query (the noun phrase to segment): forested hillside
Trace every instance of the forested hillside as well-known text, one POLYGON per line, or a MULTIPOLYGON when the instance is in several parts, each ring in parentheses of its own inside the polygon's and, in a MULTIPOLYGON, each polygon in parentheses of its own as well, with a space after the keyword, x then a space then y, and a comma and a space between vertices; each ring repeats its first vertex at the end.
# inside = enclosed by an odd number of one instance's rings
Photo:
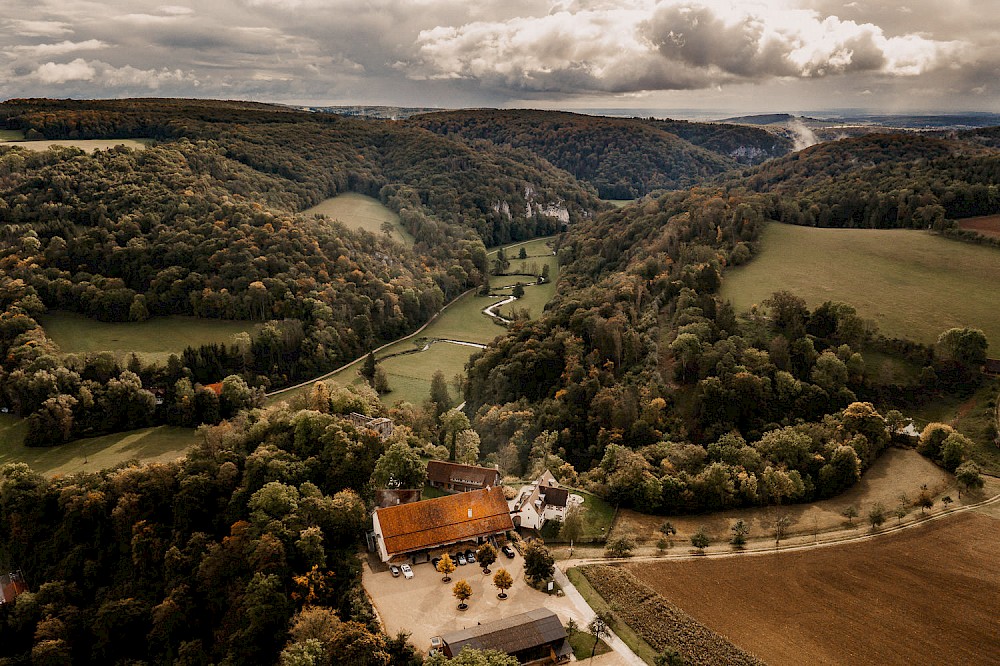
MULTIPOLYGON (((794 186, 762 194, 739 188, 708 187, 656 195, 574 229, 562 239, 559 256, 564 263, 559 291, 545 316, 494 342, 470 362, 466 396, 488 453, 514 474, 546 464, 566 482, 578 484, 621 504, 652 512, 701 511, 829 497, 851 486, 886 446, 902 419, 900 411, 942 392, 961 392, 977 385, 986 342, 981 332, 954 328, 935 348, 884 337, 848 303, 827 302, 810 311, 796 294, 777 292, 743 318, 717 296, 726 267, 751 260, 764 224, 809 200, 808 180, 801 197, 794 186), (919 377, 901 386, 868 374, 863 353, 886 353, 923 369, 919 377), (968 341, 969 353, 959 352, 955 340, 968 341)), ((971 442, 957 435, 949 468, 965 457, 971 442)), ((886 170, 911 171, 902 154, 884 157, 886 170)), ((778 162, 793 174, 794 155, 778 162)), ((974 173, 979 156, 965 158, 974 173)), ((773 172, 767 164, 757 174, 773 172)))
POLYGON ((782 204, 778 216, 781 221, 809 226, 871 228, 944 228, 946 219, 992 214, 1000 209, 1000 152, 996 148, 995 130, 986 129, 946 136, 919 134, 876 134, 817 145, 756 167, 730 179, 729 185, 782 195, 782 204))
POLYGON ((0 147, 0 263, 3 267, 0 400, 20 416, 34 415, 28 439, 44 443, 164 421, 186 425, 215 420, 254 400, 248 389, 281 385, 328 370, 418 326, 454 296, 483 282, 487 266, 484 246, 547 234, 587 217, 603 204, 570 176, 534 156, 476 149, 413 127, 239 104, 149 100, 113 102, 52 102, 13 101, 0 107, 8 125, 51 138, 106 136, 156 136, 161 141, 143 151, 119 148, 89 155, 71 147, 39 153, 0 147), (34 318, 47 308, 70 310, 108 321, 135 321, 169 313, 266 322, 254 340, 191 351, 165 367, 120 366, 107 357, 63 358, 34 318), (417 242, 411 251, 380 235, 367 234, 295 214, 323 199, 349 190, 377 196, 398 214, 417 242), (216 383, 228 376, 236 377, 220 406, 190 383, 216 383), (151 389, 161 390, 166 407, 154 410, 151 389))
POLYGON ((632 199, 657 189, 677 189, 689 187, 742 164, 752 164, 786 153, 790 148, 789 142, 760 129, 728 125, 598 117, 551 111, 471 110, 424 114, 406 121, 445 136, 457 136, 469 141, 486 140, 498 145, 527 149, 595 187, 602 197, 608 199, 632 199))
POLYGON ((360 564, 355 555, 367 521, 365 502, 369 479, 385 445, 373 432, 360 432, 335 415, 347 411, 373 412, 381 407, 374 393, 338 390, 313 400, 308 411, 281 409, 254 412, 205 432, 205 445, 178 463, 122 466, 100 472, 50 480, 32 473, 24 463, 0 467, 0 563, 23 570, 32 590, 0 607, 0 664, 276 664, 283 649, 289 659, 307 652, 312 661, 284 661, 280 663, 345 663, 410 666, 415 655, 405 636, 391 638, 382 634, 360 582, 360 564))

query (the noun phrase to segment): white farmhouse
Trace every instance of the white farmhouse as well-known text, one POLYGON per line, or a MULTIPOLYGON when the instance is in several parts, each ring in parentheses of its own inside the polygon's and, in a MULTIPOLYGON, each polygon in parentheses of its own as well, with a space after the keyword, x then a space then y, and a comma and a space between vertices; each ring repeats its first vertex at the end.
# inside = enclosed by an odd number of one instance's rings
POLYGON ((560 521, 564 519, 568 508, 579 502, 580 498, 570 494, 568 489, 561 488, 552 474, 547 469, 536 481, 522 487, 514 499, 509 502, 511 514, 515 527, 523 527, 537 530, 542 528, 547 521, 555 519, 560 521))

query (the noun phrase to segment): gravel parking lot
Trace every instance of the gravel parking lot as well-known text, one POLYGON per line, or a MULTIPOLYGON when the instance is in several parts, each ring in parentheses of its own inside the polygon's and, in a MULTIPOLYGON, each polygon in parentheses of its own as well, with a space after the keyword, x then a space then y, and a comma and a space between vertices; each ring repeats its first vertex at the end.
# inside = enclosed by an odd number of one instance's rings
POLYGON ((523 559, 519 554, 512 560, 500 554, 497 562, 490 567, 493 573, 503 566, 515 580, 506 600, 497 599, 498 590, 492 585, 492 575, 484 575, 478 563, 459 567, 451 576, 451 582, 443 584, 441 574, 435 571, 430 563, 413 565, 414 579, 394 578, 389 571, 373 571, 368 561, 364 562, 363 583, 373 601, 387 634, 394 635, 400 631, 409 631, 413 643, 419 650, 426 651, 429 647, 431 637, 447 632, 465 628, 541 607, 552 609, 565 624, 572 617, 582 626, 586 624, 568 598, 536 591, 526 584, 523 573, 523 559), (467 601, 469 608, 464 611, 457 610, 458 601, 451 593, 454 582, 465 579, 473 589, 473 596, 467 601))

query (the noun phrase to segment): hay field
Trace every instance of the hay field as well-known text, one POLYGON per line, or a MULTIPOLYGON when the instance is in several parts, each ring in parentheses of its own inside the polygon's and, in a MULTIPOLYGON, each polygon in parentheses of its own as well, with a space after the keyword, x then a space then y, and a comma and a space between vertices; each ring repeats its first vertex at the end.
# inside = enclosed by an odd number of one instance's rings
POLYGON ((868 541, 806 551, 713 559, 626 564, 627 570, 706 626, 773 665, 830 664, 998 664, 997 618, 1000 614, 1000 519, 978 512, 969 512, 868 541))
POLYGON ((949 240, 924 231, 897 230, 822 229, 770 223, 762 234, 760 254, 748 264, 726 272, 720 296, 731 301, 738 312, 762 302, 777 290, 787 290, 804 298, 812 309, 827 300, 842 301, 853 305, 863 317, 875 319, 883 334, 933 344, 941 332, 953 327, 971 326, 983 329, 994 349, 1000 348, 1000 311, 997 307, 996 285, 1000 283, 1000 250, 949 240))
POLYGON ((63 353, 89 353, 109 351, 124 359, 134 351, 146 362, 165 362, 172 353, 180 354, 186 347, 221 342, 230 343, 233 335, 242 332, 254 332, 260 325, 250 322, 199 318, 182 316, 159 317, 142 322, 114 323, 96 321, 75 313, 55 311, 37 317, 48 335, 60 348, 63 353))
POLYGON ((93 140, 71 139, 62 139, 58 140, 17 141, 5 140, 0 146, 18 146, 30 150, 38 152, 44 151, 55 146, 75 147, 90 153, 96 150, 104 150, 118 146, 124 146, 135 149, 146 149, 149 140, 139 139, 97 139, 93 140))
POLYGON ((382 226, 386 221, 393 225, 394 230, 393 237, 398 241, 409 247, 413 246, 414 238, 403 228, 399 216, 376 199, 357 193, 349 192, 325 200, 301 213, 306 216, 322 215, 339 221, 351 229, 361 229, 376 234, 383 234, 382 226))

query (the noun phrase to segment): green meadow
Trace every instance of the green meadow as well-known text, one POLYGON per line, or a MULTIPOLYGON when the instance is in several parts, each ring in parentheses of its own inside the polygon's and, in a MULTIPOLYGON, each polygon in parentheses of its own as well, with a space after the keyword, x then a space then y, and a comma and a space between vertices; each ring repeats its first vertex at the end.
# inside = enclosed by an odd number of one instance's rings
POLYGON ((805 299, 811 309, 828 300, 845 302, 855 307, 861 316, 875 320, 883 334, 933 344, 941 332, 953 327, 973 326, 984 330, 995 354, 1000 353, 1000 310, 997 306, 997 287, 1000 283, 1000 249, 953 241, 925 231, 908 230, 824 229, 770 223, 762 235, 759 255, 746 265, 727 271, 720 296, 731 301, 739 313, 768 298, 774 291, 787 290, 805 299))
POLYGON ((350 192, 325 200, 301 213, 306 216, 321 215, 340 221, 349 228, 365 230, 375 234, 383 234, 383 225, 387 222, 393 226, 393 238, 411 248, 415 239, 403 228, 399 216, 376 199, 360 194, 350 192))
POLYGON ((46 476, 65 475, 82 471, 95 471, 113 466, 132 459, 148 462, 167 462, 184 455, 186 450, 198 443, 196 430, 190 429, 162 426, 78 440, 52 447, 34 448, 25 447, 22 443, 25 429, 25 421, 9 415, 0 415, 0 465, 17 462, 27 463, 35 471, 46 476))
POLYGON ((133 352, 146 362, 165 362, 171 354, 179 354, 188 346, 197 347, 204 344, 219 343, 230 343, 234 335, 243 332, 252 332, 260 326, 251 322, 200 318, 180 316, 160 317, 141 322, 113 323, 97 321, 76 313, 54 311, 38 317, 47 334, 60 348, 63 353, 80 353, 111 352, 123 359, 133 352))
MULTIPOLYGON (((442 370, 456 403, 460 398, 451 382, 454 376, 462 373, 470 356, 477 351, 476 347, 445 342, 432 343, 425 351, 393 356, 401 352, 424 347, 428 339, 435 338, 485 344, 507 331, 483 314, 482 310, 498 299, 477 296, 472 291, 452 304, 417 336, 391 345, 376 355, 388 376, 391 391, 382 398, 388 405, 403 400, 418 404, 429 397, 431 380, 435 371, 442 370)), ((229 342, 235 333, 254 330, 256 324, 175 316, 134 323, 111 323, 99 322, 74 313, 51 312, 38 318, 48 334, 64 353, 76 353, 110 351, 123 358, 134 351, 147 361, 165 361, 169 354, 181 352, 184 347, 217 342, 229 342)), ((171 461, 197 442, 195 430, 162 426, 74 441, 53 448, 26 448, 22 443, 25 432, 25 420, 0 414, 0 463, 25 462, 41 473, 51 475, 101 469, 132 459, 147 461, 171 461)), ((551 282, 547 284, 527 287, 524 298, 499 310, 506 317, 514 308, 527 308, 535 318, 555 292, 558 264, 544 238, 508 246, 512 269, 518 268, 517 250, 523 245, 529 257, 526 261, 549 264, 551 282)), ((357 373, 360 364, 356 363, 329 378, 343 385, 361 381, 357 373)), ((491 284, 499 294, 509 293, 517 277, 491 276, 491 284)), ((268 400, 273 403, 307 393, 312 383, 268 400)))

